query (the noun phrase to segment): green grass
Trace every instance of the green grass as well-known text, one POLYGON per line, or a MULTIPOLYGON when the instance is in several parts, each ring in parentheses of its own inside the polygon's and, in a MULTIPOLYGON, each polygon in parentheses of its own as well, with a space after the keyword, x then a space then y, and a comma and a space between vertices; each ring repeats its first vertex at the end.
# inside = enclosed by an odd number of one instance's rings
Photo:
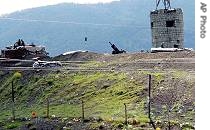
POLYGON ((49 112, 50 110, 50 115, 55 115, 57 117, 82 117, 82 111, 81 106, 80 104, 76 105, 63 104, 59 105, 51 106, 49 112))
POLYGON ((18 121, 13 121, 15 122, 8 122, 5 124, 4 124, 3 128, 6 129, 14 129, 19 127, 23 124, 22 123, 18 121))
MULTIPOLYGON (((46 99, 49 98, 50 100, 50 116, 53 115, 64 118, 69 117, 81 117, 82 113, 81 106, 81 101, 84 100, 85 113, 85 117, 99 117, 106 121, 115 122, 117 126, 124 121, 124 103, 127 103, 128 117, 130 119, 134 119, 143 124, 148 123, 147 112, 145 106, 147 98, 147 81, 146 81, 148 74, 152 75, 154 87, 155 87, 171 75, 164 73, 159 73, 143 71, 136 74, 137 79, 131 79, 131 76, 129 74, 121 72, 70 72, 72 73, 66 71, 58 73, 52 72, 46 75, 41 75, 34 73, 25 82, 21 81, 18 82, 15 87, 16 93, 15 95, 16 99, 16 106, 18 106, 16 113, 17 117, 31 117, 32 110, 36 112, 38 116, 42 117, 46 116, 46 99)), ((2 80, 3 83, 0 87, 3 93, 0 93, 1 99, 0 105, 4 102, 6 109, 0 108, 0 120, 5 120, 11 117, 10 105, 11 99, 10 90, 10 86, 3 85, 10 81, 9 75, 7 79, 2 80)), ((176 72, 172 73, 171 77, 182 78, 185 76, 185 72, 176 72)), ((190 118, 194 118, 194 112, 188 112, 187 116, 190 118)), ((191 82, 191 80, 187 80, 188 86, 191 82)), ((96 124, 91 127, 97 127, 97 124, 96 124)), ((152 88, 155 90, 156 88, 152 88)))
POLYGON ((90 61, 84 64, 80 64, 82 65, 79 67, 84 68, 91 68, 102 67, 106 65, 105 63, 97 61, 90 61))

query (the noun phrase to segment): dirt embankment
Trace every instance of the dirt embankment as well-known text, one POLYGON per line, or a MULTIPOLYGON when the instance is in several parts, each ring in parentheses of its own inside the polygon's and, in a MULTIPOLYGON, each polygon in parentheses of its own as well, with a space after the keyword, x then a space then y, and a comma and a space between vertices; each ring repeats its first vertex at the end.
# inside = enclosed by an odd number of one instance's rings
MULTIPOLYGON (((88 68, 89 67, 96 67, 111 68, 114 70, 127 70, 131 69, 136 70, 143 70, 147 69, 154 70, 169 70, 173 69, 182 70, 187 70, 194 71, 195 65, 195 52, 193 51, 182 51, 180 52, 169 52, 149 53, 136 53, 118 54, 114 55, 110 54, 100 54, 89 52, 77 52, 72 54, 66 55, 61 55, 54 58, 54 60, 67 61, 74 61, 88 62, 90 61, 95 63, 89 64, 88 68)), ((74 63, 72 63, 68 65, 72 65, 74 63)))
POLYGON ((60 55, 53 58, 53 60, 57 60, 72 61, 135 61, 141 59, 160 59, 177 58, 195 58, 195 52, 193 51, 181 51, 179 52, 168 52, 150 53, 136 53, 118 54, 114 54, 116 55, 110 54, 100 54, 92 52, 76 52, 71 54, 65 55, 60 55))

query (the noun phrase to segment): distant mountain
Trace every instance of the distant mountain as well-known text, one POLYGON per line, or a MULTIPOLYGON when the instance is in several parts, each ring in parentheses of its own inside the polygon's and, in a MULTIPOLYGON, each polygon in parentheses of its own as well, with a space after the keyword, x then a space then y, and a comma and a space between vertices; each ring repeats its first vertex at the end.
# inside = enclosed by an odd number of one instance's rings
MULTIPOLYGON (((13 13, 2 17, 7 17, 17 19, 17 20, 0 19, 0 49, 13 43, 20 38, 30 43, 40 44, 46 46, 47 50, 52 56, 73 50, 88 50, 103 53, 110 53, 112 49, 110 48, 109 41, 115 43, 118 47, 126 50, 129 52, 134 52, 142 50, 149 50, 151 46, 151 40, 150 19, 149 15, 151 11, 155 9, 155 0, 121 0, 121 1, 104 4, 75 4, 65 3, 57 5, 35 8, 13 13), (85 41, 85 37, 87 37, 87 41, 85 41), (32 20, 38 20, 36 21, 30 21, 32 20)), ((172 7, 177 8, 182 8, 184 12, 185 47, 189 47, 194 48, 195 44, 195 33, 194 29, 195 21, 194 23, 195 16, 194 1, 190 0, 177 0, 172 2, 172 7)))

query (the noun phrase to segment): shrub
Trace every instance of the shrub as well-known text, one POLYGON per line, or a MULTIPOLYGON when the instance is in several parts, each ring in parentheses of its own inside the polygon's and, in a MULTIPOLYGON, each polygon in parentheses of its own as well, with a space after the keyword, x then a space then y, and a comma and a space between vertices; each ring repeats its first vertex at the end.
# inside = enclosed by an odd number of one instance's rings
POLYGON ((8 124, 4 127, 7 129, 13 129, 19 127, 21 125, 18 123, 10 123, 12 124, 8 124))

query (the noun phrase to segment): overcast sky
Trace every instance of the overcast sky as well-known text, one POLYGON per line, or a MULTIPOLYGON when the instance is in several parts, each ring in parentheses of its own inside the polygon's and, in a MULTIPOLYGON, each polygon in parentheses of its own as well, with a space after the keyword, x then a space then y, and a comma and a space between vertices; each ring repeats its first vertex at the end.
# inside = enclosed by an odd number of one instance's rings
POLYGON ((17 11, 18 11, 29 8, 44 6, 48 5, 52 5, 65 2, 70 2, 71 4, 71 2, 84 4, 85 3, 90 3, 92 4, 101 2, 99 3, 105 3, 113 1, 121 1, 119 0, 0 0, 0 15, 5 14, 11 13, 17 11))

